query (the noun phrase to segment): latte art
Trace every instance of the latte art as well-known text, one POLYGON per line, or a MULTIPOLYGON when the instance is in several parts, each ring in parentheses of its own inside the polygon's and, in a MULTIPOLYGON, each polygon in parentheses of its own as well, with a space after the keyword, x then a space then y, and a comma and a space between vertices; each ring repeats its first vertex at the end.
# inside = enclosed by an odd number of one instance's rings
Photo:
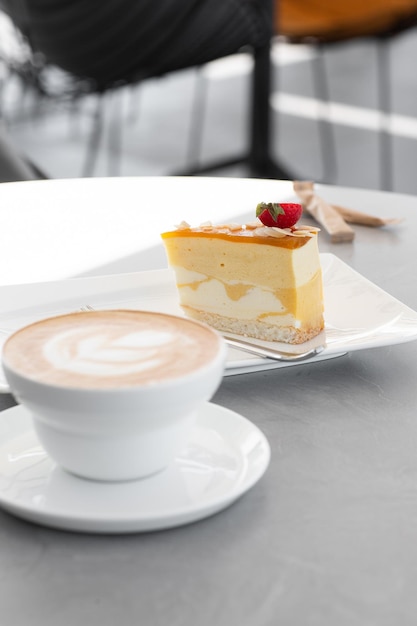
POLYGON ((6 342, 3 354, 6 363, 15 370, 36 380, 64 386, 96 388, 109 387, 126 387, 139 384, 145 384, 181 376, 199 368, 213 358, 218 348, 213 331, 191 321, 166 315, 136 311, 95 311, 61 316, 35 323, 16 333, 6 342))
POLYGON ((171 363, 173 354, 185 347, 187 343, 192 344, 185 335, 181 335, 164 332, 145 331, 123 334, 119 337, 114 337, 98 330, 98 334, 91 336, 91 331, 76 328, 56 335, 46 342, 43 353, 46 360, 57 369, 86 375, 105 376, 121 376, 136 372, 150 371, 157 368, 162 368, 171 363))

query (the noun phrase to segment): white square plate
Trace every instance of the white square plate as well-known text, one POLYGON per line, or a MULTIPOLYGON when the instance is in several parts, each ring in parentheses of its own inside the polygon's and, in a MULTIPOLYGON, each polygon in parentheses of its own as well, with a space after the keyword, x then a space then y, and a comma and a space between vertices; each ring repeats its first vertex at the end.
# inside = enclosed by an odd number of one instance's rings
MULTIPOLYGON (((131 308, 158 311, 181 315, 182 311, 179 306, 173 273, 167 269, 135 273, 74 279, 32 284, 0 287, 0 347, 10 333, 27 324, 45 317, 76 310, 88 304, 95 308, 131 308)), ((325 330, 320 337, 301 345, 303 351, 320 342, 327 342, 322 354, 302 363, 309 363, 338 356, 351 351, 407 342, 417 339, 417 313, 369 281, 332 254, 320 254, 323 273, 325 312, 325 330)), ((226 375, 230 375, 286 367, 295 364, 273 361, 257 357, 236 349, 230 349, 226 367, 226 375)), ((274 343, 275 348, 296 353, 300 351, 300 346, 274 343)), ((0 391, 7 392, 8 386, 0 371, 0 391)), ((260 345, 272 345, 265 342, 259 342, 260 345)))

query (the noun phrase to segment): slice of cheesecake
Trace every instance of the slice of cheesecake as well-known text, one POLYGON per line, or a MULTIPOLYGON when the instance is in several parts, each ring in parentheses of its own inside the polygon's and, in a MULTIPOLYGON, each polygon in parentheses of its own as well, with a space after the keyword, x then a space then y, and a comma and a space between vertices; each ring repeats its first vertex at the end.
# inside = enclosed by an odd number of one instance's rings
POLYGON ((317 229, 309 227, 288 228, 266 227, 258 219, 253 223, 242 225, 227 224, 214 226, 209 223, 194 229, 184 222, 176 230, 161 233, 169 263, 175 273, 180 303, 185 313, 189 316, 205 322, 219 330, 269 341, 278 341, 295 344, 301 343, 317 335, 324 328, 322 279, 317 240, 317 229))

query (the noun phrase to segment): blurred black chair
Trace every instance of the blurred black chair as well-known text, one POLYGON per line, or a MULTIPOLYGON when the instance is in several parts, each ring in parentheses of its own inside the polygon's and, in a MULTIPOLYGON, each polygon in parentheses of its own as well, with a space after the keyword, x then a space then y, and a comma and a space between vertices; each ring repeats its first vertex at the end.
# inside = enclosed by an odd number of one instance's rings
MULTIPOLYGON (((143 81, 182 69, 199 66, 206 62, 245 50, 253 56, 254 64, 251 84, 248 129, 248 148, 246 153, 200 166, 191 163, 190 168, 176 173, 190 175, 208 173, 240 163, 248 164, 249 175, 268 178, 290 178, 271 157, 271 114, 270 110, 271 70, 270 48, 272 33, 274 0, 259 0, 259 25, 263 24, 263 32, 250 21, 240 18, 240 26, 236 16, 236 27, 228 17, 221 0, 211 12, 208 1, 206 20, 215 19, 223 25, 218 36, 217 47, 210 49, 210 41, 203 41, 196 49, 202 54, 195 54, 187 60, 185 55, 175 54, 175 41, 171 41, 172 47, 167 47, 163 60, 157 63, 152 55, 154 40, 164 36, 163 32, 151 32, 152 13, 156 15, 161 9, 158 3, 147 2, 150 24, 149 31, 146 35, 150 52, 142 58, 139 69, 134 61, 142 43, 136 42, 136 49, 127 50, 132 57, 132 67, 127 67, 123 75, 117 73, 117 66, 112 57, 118 50, 130 46, 119 37, 126 24, 112 23, 107 3, 100 4, 96 11, 96 21, 89 39, 83 22, 77 23, 77 12, 85 10, 84 0, 65 0, 61 2, 63 17, 80 35, 77 45, 70 46, 65 27, 60 30, 55 27, 52 14, 59 3, 44 2, 44 12, 33 11, 33 6, 41 4, 38 0, 2 0, 5 10, 26 39, 32 51, 34 73, 38 76, 38 92, 47 94, 48 89, 44 84, 42 78, 50 67, 60 67, 69 79, 66 89, 59 95, 73 101, 87 94, 96 94, 98 98, 84 169, 84 175, 92 175, 103 126, 104 96, 125 85, 138 85, 143 81), (97 53, 96 37, 103 42, 108 41, 110 45, 101 47, 101 55, 107 55, 106 60, 95 63, 89 47, 97 53), (252 33, 251 41, 245 41, 244 28, 252 33), (109 71, 107 76, 103 70, 107 60, 109 71), (112 45, 117 39, 118 47, 112 45)), ((186 17, 191 19, 197 3, 189 2, 186 17)), ((140 11, 141 3, 136 0, 130 5, 136 13, 140 11)), ((120 9, 124 21, 129 21, 129 12, 123 13, 124 4, 120 9)), ((172 2, 184 11, 185 3, 181 0, 176 3, 172 2)), ((246 5, 252 12, 255 5, 252 1, 246 5)), ((191 38, 199 38, 199 33, 192 34, 191 38)))

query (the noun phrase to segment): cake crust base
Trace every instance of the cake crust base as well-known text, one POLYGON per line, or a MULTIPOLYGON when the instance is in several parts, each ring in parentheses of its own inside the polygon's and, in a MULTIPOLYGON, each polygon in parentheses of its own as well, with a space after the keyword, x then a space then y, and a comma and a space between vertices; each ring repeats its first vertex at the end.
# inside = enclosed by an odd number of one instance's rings
POLYGON ((205 323, 215 328, 221 332, 227 332, 243 336, 255 338, 261 340, 275 342, 282 342, 290 344, 298 344, 303 343, 317 336, 324 329, 324 322, 314 327, 297 329, 293 326, 276 326, 262 321, 254 320, 244 320, 220 316, 220 315, 203 311, 187 306, 182 307, 187 316, 205 323))

